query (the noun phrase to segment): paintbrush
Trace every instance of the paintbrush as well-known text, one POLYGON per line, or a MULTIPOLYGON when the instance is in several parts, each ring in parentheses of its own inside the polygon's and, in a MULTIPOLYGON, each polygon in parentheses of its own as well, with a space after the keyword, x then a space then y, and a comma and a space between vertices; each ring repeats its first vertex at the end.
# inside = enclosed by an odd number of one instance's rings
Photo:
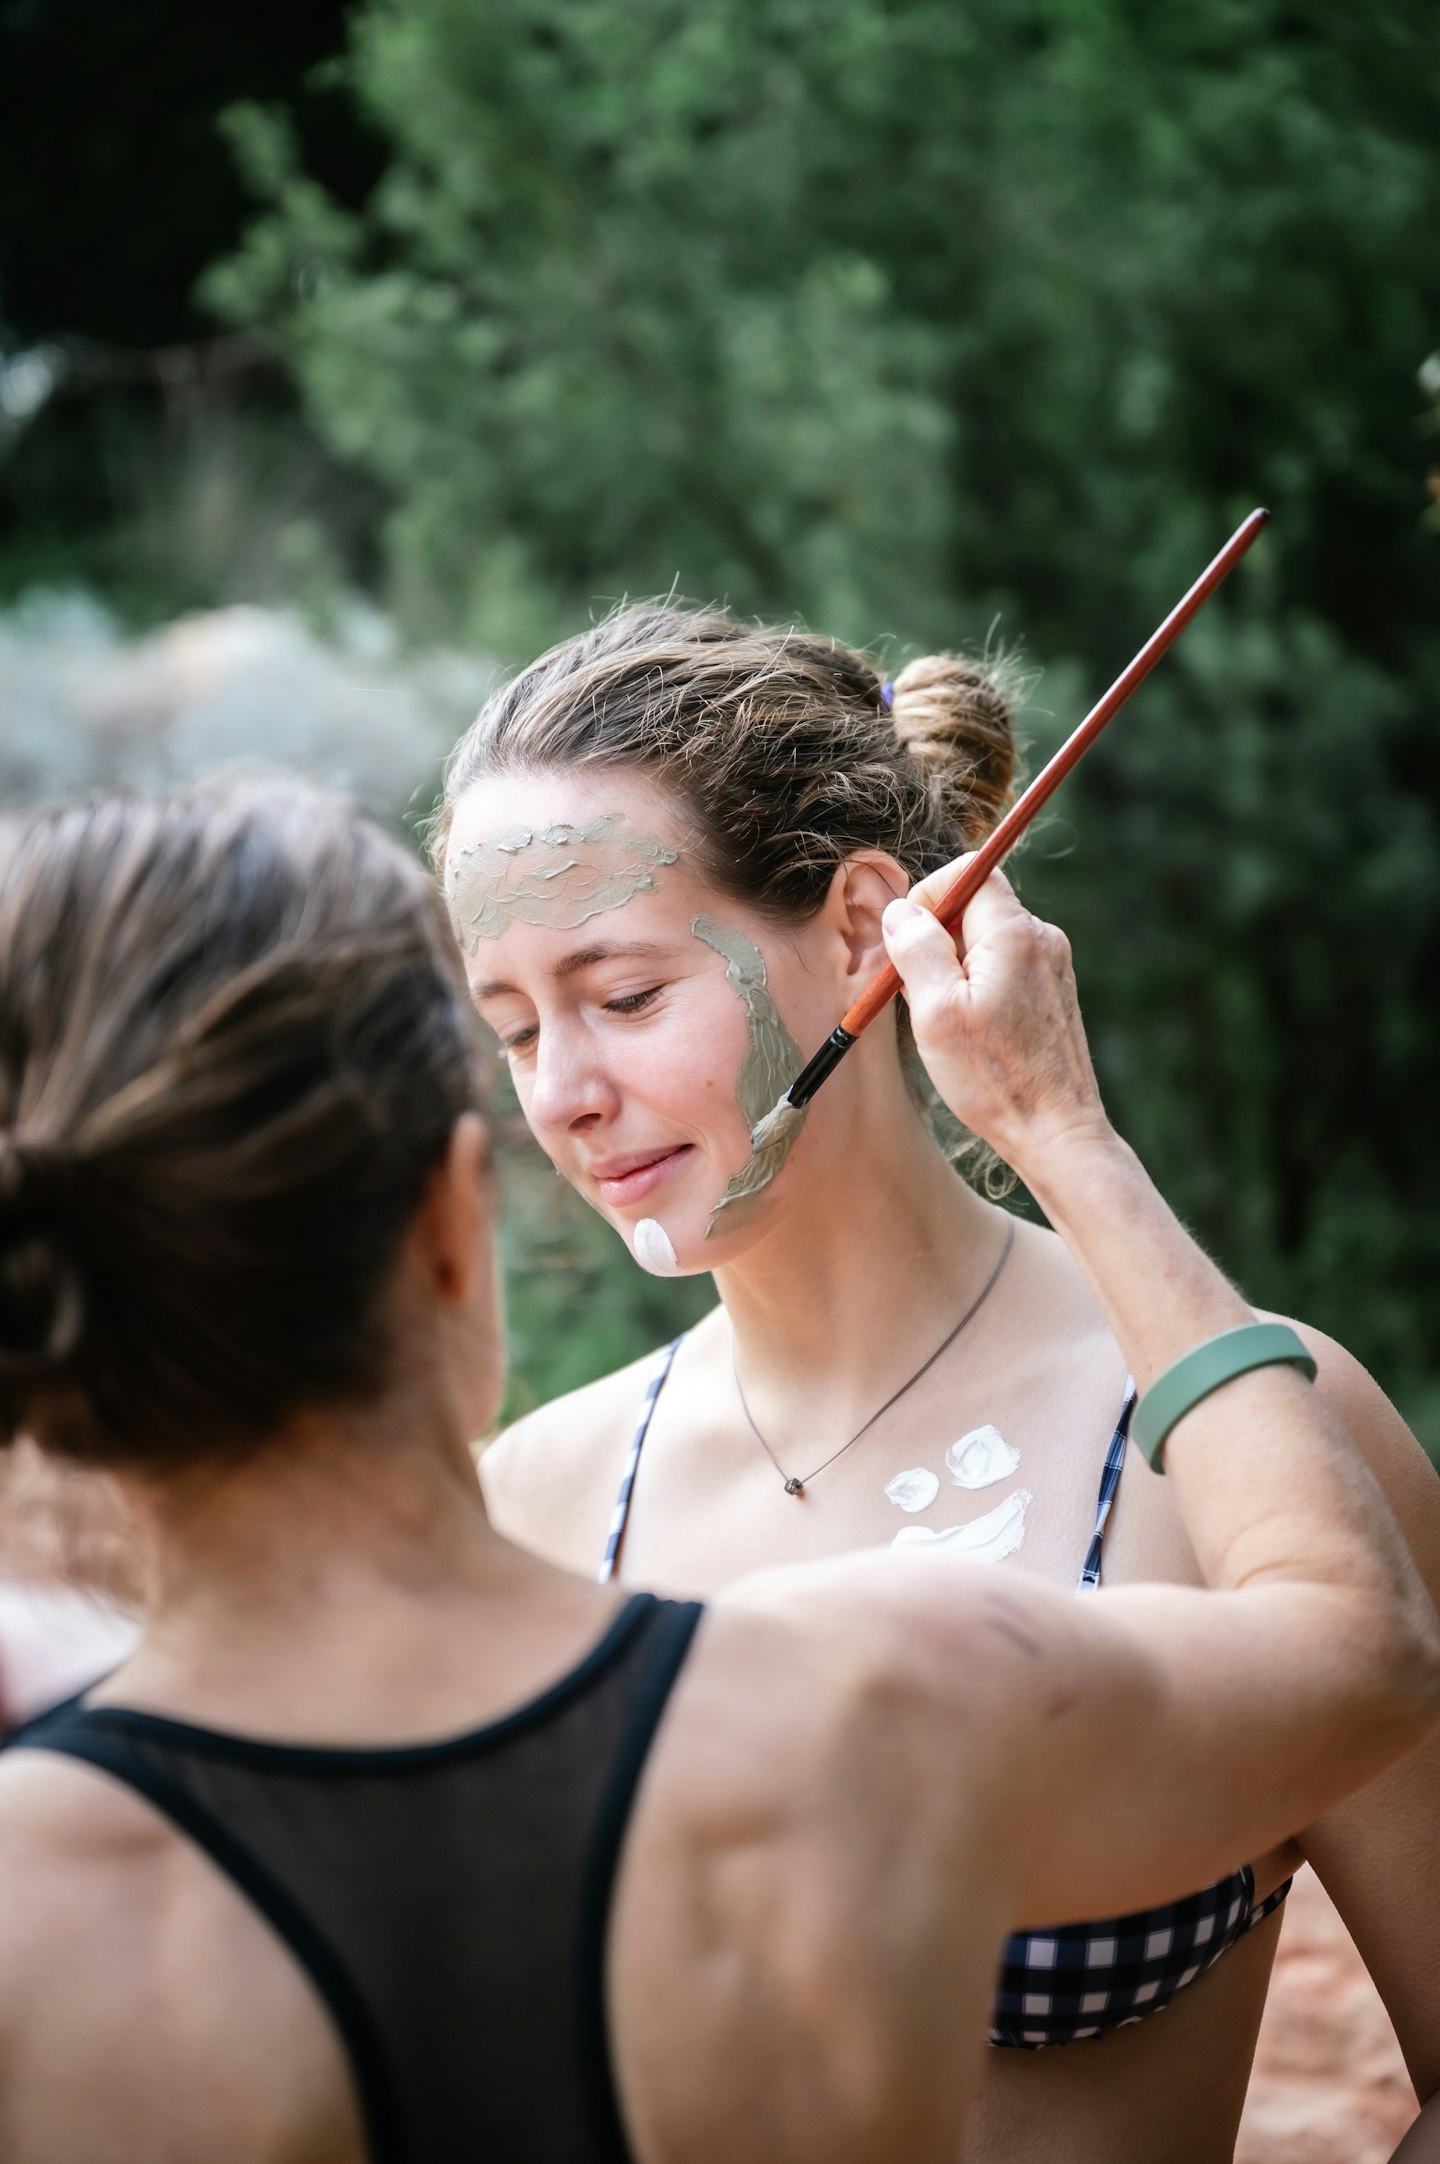
MULTIPOLYGON (((1009 811, 933 906, 938 920, 948 928, 958 922, 968 904, 1054 792, 1170 646, 1254 542, 1270 517, 1266 509, 1257 509, 1250 514, 1119 677, 1009 811)), ((729 1184, 716 1211, 765 1187, 789 1148, 796 1124, 822 1083, 901 988, 901 980, 893 965, 887 965, 850 1007, 834 1031, 752 1133, 752 1157, 729 1184)))

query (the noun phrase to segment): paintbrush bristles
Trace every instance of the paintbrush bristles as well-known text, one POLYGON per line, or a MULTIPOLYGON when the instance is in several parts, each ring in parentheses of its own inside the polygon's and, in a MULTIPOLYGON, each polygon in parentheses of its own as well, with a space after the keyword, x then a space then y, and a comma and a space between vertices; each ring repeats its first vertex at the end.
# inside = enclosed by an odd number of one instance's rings
POLYGON ((786 1097, 763 1117, 752 1133, 752 1154, 740 1171, 730 1180, 711 1214, 706 1233, 707 1238, 714 1232, 722 1213, 763 1193, 780 1170, 806 1116, 806 1107, 795 1107, 786 1097))
POLYGON ((757 1155, 783 1141, 791 1132, 795 1123, 804 1117, 804 1108, 795 1106, 787 1095, 762 1117, 751 1133, 752 1151, 757 1155))

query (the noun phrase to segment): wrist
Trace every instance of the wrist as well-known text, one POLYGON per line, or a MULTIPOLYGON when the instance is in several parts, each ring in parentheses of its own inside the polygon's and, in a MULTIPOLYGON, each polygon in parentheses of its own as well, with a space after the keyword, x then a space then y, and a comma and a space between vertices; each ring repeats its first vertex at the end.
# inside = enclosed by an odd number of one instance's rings
POLYGON ((1094 1188, 1146 1177, 1132 1148, 1114 1129, 1101 1110, 1092 1116, 1060 1122, 1036 1123, 999 1152, 1025 1183, 1053 1221, 1057 1211, 1064 1213, 1069 1196, 1083 1197, 1094 1188))

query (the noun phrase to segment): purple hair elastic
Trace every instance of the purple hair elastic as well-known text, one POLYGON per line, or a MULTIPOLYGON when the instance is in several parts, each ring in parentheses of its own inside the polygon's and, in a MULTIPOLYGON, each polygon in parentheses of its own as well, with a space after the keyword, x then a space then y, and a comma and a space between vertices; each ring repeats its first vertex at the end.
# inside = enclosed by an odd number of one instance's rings
POLYGON ((893 703, 894 685, 893 680, 887 679, 882 682, 880 689, 880 696, 882 707, 887 711, 893 711, 893 703))

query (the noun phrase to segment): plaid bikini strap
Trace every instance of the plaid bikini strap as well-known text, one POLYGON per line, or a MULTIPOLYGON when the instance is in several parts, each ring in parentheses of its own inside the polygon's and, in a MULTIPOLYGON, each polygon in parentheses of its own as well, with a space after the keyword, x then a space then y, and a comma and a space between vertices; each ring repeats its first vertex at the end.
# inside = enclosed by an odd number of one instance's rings
POLYGON ((604 1555, 597 1574, 598 1583, 608 1583, 613 1579, 628 1519, 640 1455, 649 1429, 658 1397, 668 1377, 677 1351, 687 1333, 681 1333, 665 1349, 659 1366, 647 1388, 630 1448, 608 1531, 604 1555))
POLYGON ((1108 1447, 1102 1471, 1094 1528, 1076 1588, 1077 1592, 1095 1589, 1100 1585, 1104 1532, 1118 1485, 1125 1457, 1130 1424, 1138 1394, 1131 1377, 1127 1377, 1123 1405, 1108 1447))

